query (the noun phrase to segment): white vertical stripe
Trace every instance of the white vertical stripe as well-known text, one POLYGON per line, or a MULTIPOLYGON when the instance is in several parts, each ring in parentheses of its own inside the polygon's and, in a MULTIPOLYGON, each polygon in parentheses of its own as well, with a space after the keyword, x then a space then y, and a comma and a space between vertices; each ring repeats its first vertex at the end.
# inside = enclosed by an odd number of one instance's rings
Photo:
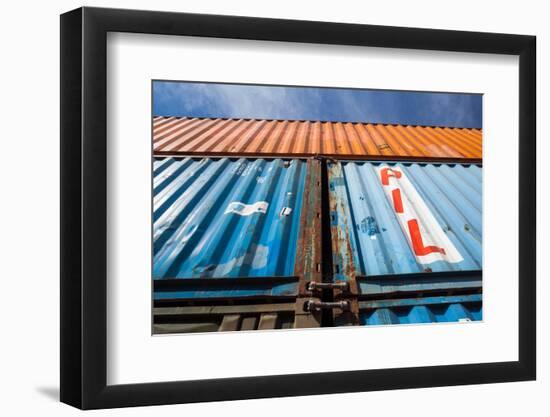
POLYGON ((420 232, 424 246, 436 246, 444 249, 445 253, 434 252, 420 256, 415 254, 417 261, 422 264, 429 264, 438 261, 443 261, 451 263, 457 263, 463 261, 463 258, 457 249, 437 221, 431 211, 408 178, 404 171, 398 166, 391 167, 387 165, 382 165, 377 167, 380 183, 393 209, 395 210, 392 192, 399 188, 403 207, 403 213, 395 213, 395 214, 414 254, 414 249, 409 229, 408 222, 411 220, 416 219, 419 226, 420 232), (398 179, 395 175, 388 176, 388 185, 382 184, 382 172, 385 168, 389 168, 393 171, 402 174, 398 179))

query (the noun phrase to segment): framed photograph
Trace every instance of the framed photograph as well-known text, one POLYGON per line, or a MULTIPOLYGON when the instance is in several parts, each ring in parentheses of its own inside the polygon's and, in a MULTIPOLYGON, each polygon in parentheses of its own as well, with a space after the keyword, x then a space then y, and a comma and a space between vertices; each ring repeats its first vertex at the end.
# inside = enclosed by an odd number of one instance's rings
POLYGON ((61 15, 61 401, 85 409, 534 380, 536 375, 535 37, 531 36, 114 9, 82 8, 61 15))

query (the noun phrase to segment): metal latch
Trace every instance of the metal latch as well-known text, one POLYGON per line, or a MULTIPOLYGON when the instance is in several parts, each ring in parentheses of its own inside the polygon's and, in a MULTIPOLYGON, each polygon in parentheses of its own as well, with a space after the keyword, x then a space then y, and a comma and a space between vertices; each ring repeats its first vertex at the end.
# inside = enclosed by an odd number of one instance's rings
POLYGON ((312 281, 307 284, 307 290, 312 291, 326 289, 339 289, 343 291, 348 291, 349 289, 349 283, 345 281, 339 281, 331 283, 327 282, 319 283, 321 282, 314 282, 312 281))
POLYGON ((350 309, 350 305, 349 301, 327 302, 317 301, 313 300, 309 300, 304 303, 304 310, 309 312, 322 310, 325 309, 340 309, 344 311, 348 311, 350 309))

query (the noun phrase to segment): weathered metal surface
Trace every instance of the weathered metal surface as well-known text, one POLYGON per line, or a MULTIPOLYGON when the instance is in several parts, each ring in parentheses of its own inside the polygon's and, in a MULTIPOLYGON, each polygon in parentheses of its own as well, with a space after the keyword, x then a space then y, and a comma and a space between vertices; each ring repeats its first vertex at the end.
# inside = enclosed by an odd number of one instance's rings
POLYGON ((300 295, 310 295, 311 291, 307 288, 308 283, 316 282, 319 283, 322 281, 322 273, 321 269, 322 255, 321 242, 322 238, 321 227, 322 215, 321 210, 321 165, 319 161, 310 159, 305 182, 300 219, 300 226, 298 243, 296 249, 296 260, 294 274, 301 278, 299 292, 300 295))
POLYGON ((373 301, 363 301, 359 303, 360 313, 360 323, 364 325, 377 325, 423 323, 446 322, 475 321, 482 320, 482 294, 470 294, 470 295, 397 299, 373 301))
POLYGON ((154 163, 153 196, 153 277, 155 281, 154 299, 161 300, 236 297, 254 297, 296 296, 306 280, 316 280, 320 252, 316 226, 320 218, 318 197, 319 175, 318 161, 270 159, 239 159, 155 158, 154 163))
POLYGON ((155 160, 154 197, 154 256, 153 275, 155 279, 164 278, 275 276, 293 276, 304 185, 307 170, 305 161, 226 159, 219 160, 203 159, 186 159, 155 160))
POLYGON ((156 155, 212 155, 225 156, 237 154, 243 156, 283 156, 304 157, 318 155, 323 155, 335 158, 384 159, 422 159, 482 160, 482 131, 478 129, 394 125, 381 124, 278 120, 232 119, 212 119, 161 117, 154 117, 153 122, 154 151, 156 155))
POLYGON ((216 300, 236 299, 245 297, 249 299, 266 299, 274 297, 295 297, 298 291, 299 277, 248 277, 246 278, 234 278, 230 279, 224 278, 172 279, 156 279, 154 283, 154 292, 153 296, 155 303, 170 302, 180 300, 193 300, 197 301, 206 300, 212 302, 216 300))
POLYGON ((184 333, 221 331, 269 330, 271 329, 286 329, 295 327, 296 303, 277 303, 273 304, 228 305, 189 306, 171 307, 157 307, 153 309, 154 324, 153 322, 153 334, 184 333))
POLYGON ((375 276, 426 272, 482 270, 482 168, 476 165, 442 164, 349 162, 335 162, 328 165, 333 249, 333 261, 335 268, 335 280, 350 280, 355 283, 355 276, 375 276))
POLYGON ((250 303, 238 305, 223 304, 191 305, 187 304, 168 307, 154 307, 153 312, 153 334, 225 331, 265 330, 299 328, 311 328, 320 326, 320 314, 307 312, 304 308, 304 299, 299 298, 294 302, 284 302, 265 304, 250 303))
POLYGON ((447 295, 476 290, 481 291, 482 287, 482 271, 457 271, 458 272, 427 273, 396 275, 379 276, 373 277, 358 277, 357 279, 360 296, 378 297, 382 296, 387 297, 400 297, 404 294, 411 293, 421 293, 425 295, 431 293, 444 293, 447 295))

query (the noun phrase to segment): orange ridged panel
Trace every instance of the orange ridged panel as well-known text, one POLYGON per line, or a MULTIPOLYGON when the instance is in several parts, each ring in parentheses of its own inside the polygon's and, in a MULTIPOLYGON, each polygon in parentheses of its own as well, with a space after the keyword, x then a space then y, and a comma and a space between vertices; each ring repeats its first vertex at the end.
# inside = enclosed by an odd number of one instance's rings
POLYGON ((211 119, 167 117, 158 116, 153 118, 154 153, 158 155, 216 155, 221 156, 234 154, 241 156, 307 156, 324 155, 336 158, 405 159, 482 160, 482 129, 413 126, 367 123, 279 120, 235 119, 211 119))

